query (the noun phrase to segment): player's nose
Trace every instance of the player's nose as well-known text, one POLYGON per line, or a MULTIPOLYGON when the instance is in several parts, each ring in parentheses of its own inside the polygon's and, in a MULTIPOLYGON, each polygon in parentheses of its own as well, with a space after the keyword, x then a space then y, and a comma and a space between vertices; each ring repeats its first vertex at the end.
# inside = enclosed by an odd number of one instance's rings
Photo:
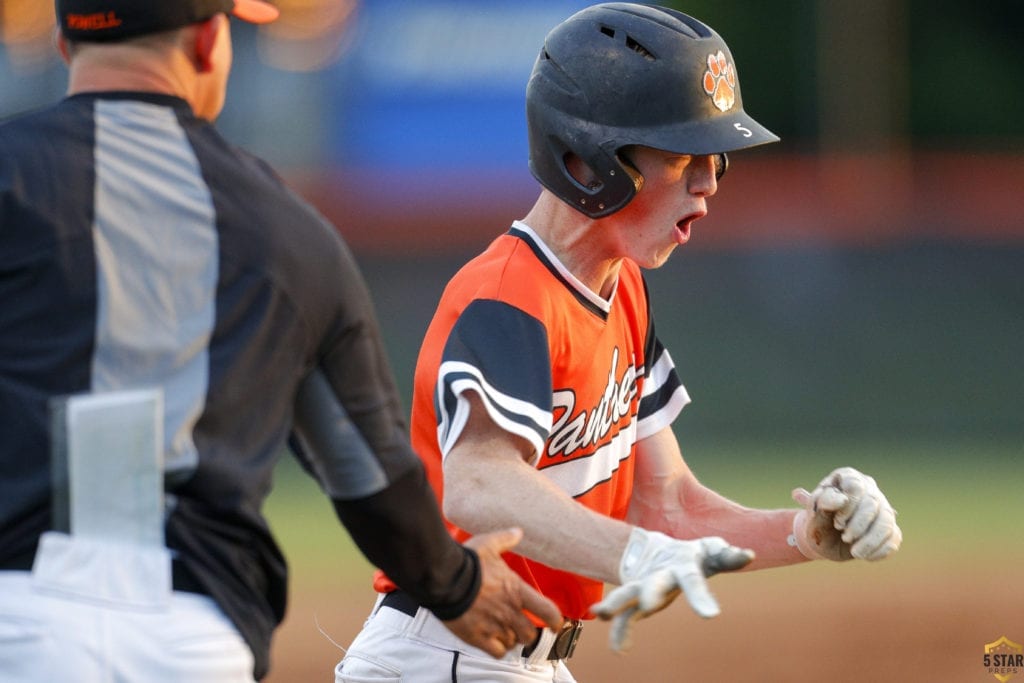
POLYGON ((693 157, 688 167, 687 186, 687 191, 693 195, 709 197, 717 192, 718 183, 716 173, 716 155, 699 155, 693 157))

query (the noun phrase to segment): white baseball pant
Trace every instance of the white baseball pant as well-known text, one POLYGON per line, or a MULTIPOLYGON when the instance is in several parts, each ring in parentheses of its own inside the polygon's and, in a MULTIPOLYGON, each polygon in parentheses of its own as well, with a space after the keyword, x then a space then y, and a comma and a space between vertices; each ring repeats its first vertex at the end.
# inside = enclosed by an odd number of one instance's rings
POLYGON ((370 616, 335 670, 335 683, 383 683, 405 681, 421 683, 483 682, 496 683, 543 682, 550 683, 576 683, 563 661, 546 659, 547 652, 554 641, 554 635, 549 629, 544 629, 541 642, 530 657, 523 658, 521 645, 516 646, 501 659, 497 659, 482 650, 469 646, 450 631, 428 610, 419 608, 414 617, 392 608, 379 606, 384 596, 380 596, 370 616))
POLYGON ((125 683, 143 681, 155 683, 253 683, 253 655, 237 631, 210 597, 170 590, 170 557, 166 549, 137 548, 93 542, 50 532, 43 537, 32 571, 0 571, 0 683, 125 683))

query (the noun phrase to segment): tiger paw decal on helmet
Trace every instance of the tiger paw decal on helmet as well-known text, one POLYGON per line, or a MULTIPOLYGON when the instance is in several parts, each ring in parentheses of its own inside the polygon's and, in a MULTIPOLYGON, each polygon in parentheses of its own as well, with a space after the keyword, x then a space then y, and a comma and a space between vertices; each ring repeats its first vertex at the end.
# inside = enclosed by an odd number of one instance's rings
POLYGON ((708 68, 703 77, 703 89, 711 98, 716 107, 723 112, 732 108, 735 103, 736 79, 734 67, 727 59, 721 49, 715 54, 709 54, 707 58, 708 68))

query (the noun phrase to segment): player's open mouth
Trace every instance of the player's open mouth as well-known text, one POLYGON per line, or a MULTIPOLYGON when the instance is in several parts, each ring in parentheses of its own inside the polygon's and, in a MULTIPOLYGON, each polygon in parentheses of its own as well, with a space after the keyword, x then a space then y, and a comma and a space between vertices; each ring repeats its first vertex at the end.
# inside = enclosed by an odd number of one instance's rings
POLYGON ((688 220, 678 221, 676 225, 675 236, 677 244, 683 245, 689 240, 690 234, 690 221, 688 220))
POLYGON ((703 212, 696 212, 685 217, 676 223, 676 242, 681 245, 686 243, 690 238, 691 229, 692 223, 705 215, 703 212))

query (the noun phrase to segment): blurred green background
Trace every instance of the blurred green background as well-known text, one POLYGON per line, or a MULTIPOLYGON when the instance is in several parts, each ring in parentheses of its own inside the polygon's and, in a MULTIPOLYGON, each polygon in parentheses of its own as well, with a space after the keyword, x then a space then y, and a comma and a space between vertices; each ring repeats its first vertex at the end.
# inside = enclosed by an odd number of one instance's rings
MULTIPOLYGON (((669 3, 708 22, 728 41, 736 60, 745 108, 783 139, 778 144, 738 154, 692 239, 660 270, 648 273, 658 333, 670 351, 694 401, 675 424, 685 454, 700 479, 749 505, 788 506, 793 486, 810 487, 835 466, 854 465, 874 475, 899 511, 907 542, 898 557, 880 567, 809 567, 719 583, 729 610, 757 612, 728 598, 756 586, 758 603, 777 593, 819 602, 764 616, 780 633, 809 618, 827 635, 829 605, 851 590, 876 609, 877 623, 841 638, 859 644, 860 667, 831 667, 825 675, 807 663, 828 658, 831 642, 812 655, 794 643, 791 663, 768 673, 754 661, 727 669, 745 680, 992 681, 978 663, 982 645, 1003 636, 1024 643, 1024 353, 1024 40, 1024 4, 1018 0, 736 0, 669 3), (960 618, 961 627, 922 640, 919 632, 946 607, 960 618), (932 602, 907 598, 924 581, 936 597, 932 602), (896 611, 913 617, 908 623, 890 621, 896 611)), ((587 3, 538 0, 279 0, 283 19, 272 27, 234 26, 236 64, 226 109, 218 124, 228 138, 262 155, 334 222, 356 251, 373 292, 399 386, 408 405, 416 350, 447 277, 530 207, 539 188, 527 172, 522 95, 545 30, 587 3)), ((369 568, 349 544, 315 485, 286 457, 267 511, 293 565, 293 610, 279 640, 276 682, 326 677, 338 651, 330 644, 307 656, 309 642, 325 645, 312 619, 344 645, 370 605, 369 568)), ((52 102, 63 94, 67 75, 51 49, 53 5, 41 0, 0 0, 0 118, 52 102)), ((752 642, 760 636, 739 623, 727 637, 752 642)), ((697 651, 683 661, 693 671, 710 653, 697 651)), ((599 657, 603 643, 587 638, 587 658, 599 657)), ((615 663, 601 661, 602 680, 614 680, 615 663)))

